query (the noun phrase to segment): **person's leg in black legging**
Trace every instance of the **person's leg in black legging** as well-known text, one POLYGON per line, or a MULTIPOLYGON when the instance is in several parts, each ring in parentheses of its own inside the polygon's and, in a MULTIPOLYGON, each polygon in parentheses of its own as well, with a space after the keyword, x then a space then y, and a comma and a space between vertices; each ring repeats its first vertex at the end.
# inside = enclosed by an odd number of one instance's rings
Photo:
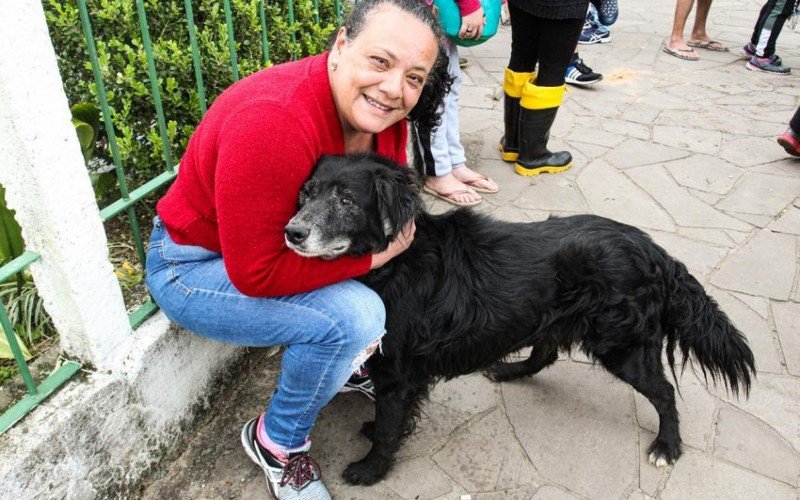
POLYGON ((537 86, 550 87, 556 87, 564 84, 566 71, 574 53, 583 25, 583 19, 566 19, 564 20, 544 20, 540 24, 540 29, 538 33, 539 69, 536 82, 537 86))
POLYGON ((513 162, 517 160, 519 151, 518 138, 518 131, 520 108, 520 100, 523 86, 535 77, 534 71, 538 60, 538 43, 535 35, 539 30, 539 19, 509 4, 509 11, 512 30, 512 44, 510 61, 504 73, 504 134, 500 141, 499 150, 504 161, 513 162))
POLYGON ((519 73, 529 73, 534 71, 539 58, 539 42, 537 34, 541 31, 542 27, 541 19, 526 12, 510 4, 509 5, 509 10, 511 25, 511 31, 512 39, 510 60, 508 66, 509 70, 519 73))
POLYGON ((574 53, 584 20, 578 18, 561 20, 547 19, 539 19, 533 24, 537 30, 528 33, 530 37, 535 38, 538 57, 538 72, 534 80, 530 81, 523 86, 520 104, 519 131, 519 152, 515 167, 517 174, 529 176, 547 172, 553 173, 564 171, 572 166, 572 157, 568 151, 550 152, 547 148, 551 128, 563 99, 566 70, 574 53))

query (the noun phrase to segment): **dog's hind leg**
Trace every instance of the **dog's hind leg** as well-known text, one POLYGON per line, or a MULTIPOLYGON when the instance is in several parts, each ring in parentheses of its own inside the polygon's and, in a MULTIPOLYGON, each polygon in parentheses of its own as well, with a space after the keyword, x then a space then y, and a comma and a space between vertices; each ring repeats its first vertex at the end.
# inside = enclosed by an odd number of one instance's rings
POLYGON ((538 345, 534 345, 530 357, 525 360, 517 362, 507 362, 499 361, 494 363, 486 372, 486 376, 490 379, 496 382, 508 381, 535 374, 555 362, 558 358, 557 348, 553 346, 538 345))
POLYGON ((674 389, 665 377, 660 357, 661 352, 660 346, 648 348, 644 347, 631 351, 626 351, 624 356, 603 354, 597 356, 602 364, 613 374, 622 380, 630 384, 633 388, 646 397, 656 410, 659 416, 659 430, 656 438, 648 449, 650 463, 658 467, 674 463, 681 454, 681 441, 679 429, 679 417, 675 402, 674 389))

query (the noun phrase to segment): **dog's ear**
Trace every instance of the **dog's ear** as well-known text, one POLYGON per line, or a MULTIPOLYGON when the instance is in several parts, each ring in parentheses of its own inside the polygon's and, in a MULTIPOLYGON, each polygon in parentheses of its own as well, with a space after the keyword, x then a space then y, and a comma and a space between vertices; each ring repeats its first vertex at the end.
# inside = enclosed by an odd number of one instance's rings
POLYGON ((376 191, 378 208, 385 236, 391 242, 409 220, 414 217, 420 205, 419 192, 416 174, 412 169, 404 167, 384 167, 375 171, 374 178, 374 186, 376 191))

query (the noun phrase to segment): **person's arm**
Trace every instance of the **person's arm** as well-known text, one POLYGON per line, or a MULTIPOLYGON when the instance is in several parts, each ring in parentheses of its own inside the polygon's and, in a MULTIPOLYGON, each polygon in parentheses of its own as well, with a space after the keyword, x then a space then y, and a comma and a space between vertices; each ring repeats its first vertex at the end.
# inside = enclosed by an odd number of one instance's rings
POLYGON ((461 29, 458 36, 463 39, 476 38, 480 38, 485 22, 484 14, 480 0, 456 0, 457 5, 462 18, 461 29))
POLYGON ((319 147, 293 114, 276 103, 260 102, 244 106, 227 122, 220 133, 214 194, 223 260, 232 283, 244 294, 254 296, 279 296, 300 293, 364 274, 371 268, 372 255, 358 258, 344 257, 328 261, 316 258, 301 257, 286 247, 284 240, 284 227, 296 212, 297 194, 309 175, 319 153, 319 147))

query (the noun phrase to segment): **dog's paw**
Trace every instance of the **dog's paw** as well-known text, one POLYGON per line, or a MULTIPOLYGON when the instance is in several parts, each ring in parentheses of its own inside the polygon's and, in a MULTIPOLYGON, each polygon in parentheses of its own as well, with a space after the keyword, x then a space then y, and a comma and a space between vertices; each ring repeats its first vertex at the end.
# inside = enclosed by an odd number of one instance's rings
POLYGON ((375 423, 374 421, 368 421, 364 423, 360 431, 361 434, 371 441, 374 441, 375 423))
POLYGON ((389 462, 381 460, 365 459, 349 464, 343 473, 343 477, 347 483, 355 485, 371 485, 377 482, 385 476, 389 468, 389 462))
POLYGON ((648 460, 650 464, 659 467, 663 467, 674 464, 675 462, 681 455, 680 444, 673 444, 657 440, 650 445, 648 452, 648 460))

